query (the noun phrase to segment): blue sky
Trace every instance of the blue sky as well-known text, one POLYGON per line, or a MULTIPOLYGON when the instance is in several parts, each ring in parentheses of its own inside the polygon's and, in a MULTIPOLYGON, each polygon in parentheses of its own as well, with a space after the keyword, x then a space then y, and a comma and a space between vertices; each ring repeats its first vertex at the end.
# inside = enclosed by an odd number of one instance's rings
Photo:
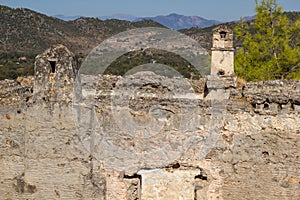
MULTIPOLYGON (((128 14, 136 16, 149 16, 164 15, 172 13, 175 13, 187 15, 195 15, 210 19, 214 19, 223 21, 236 20, 243 16, 251 16, 255 13, 254 9, 255 5, 255 0, 0 0, 0 4, 12 7, 24 7, 49 15, 61 14, 70 16, 77 15, 93 17, 98 16, 105 16, 115 14, 128 14)), ((277 3, 283 6, 285 11, 300 11, 300 0, 277 0, 277 3)))

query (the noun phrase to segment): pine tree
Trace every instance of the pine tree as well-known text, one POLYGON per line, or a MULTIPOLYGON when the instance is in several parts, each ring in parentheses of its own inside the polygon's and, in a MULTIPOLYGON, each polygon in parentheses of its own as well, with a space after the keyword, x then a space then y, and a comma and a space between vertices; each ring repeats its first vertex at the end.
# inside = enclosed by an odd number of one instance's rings
POLYGON ((237 39, 242 41, 243 45, 237 52, 235 59, 235 70, 237 75, 248 81, 253 81, 279 79, 300 79, 300 41, 299 37, 300 27, 300 20, 293 23, 288 20, 286 16, 282 12, 282 7, 277 5, 276 0, 262 0, 260 3, 256 0, 256 17, 253 23, 251 24, 241 21, 235 29, 235 32, 237 39))

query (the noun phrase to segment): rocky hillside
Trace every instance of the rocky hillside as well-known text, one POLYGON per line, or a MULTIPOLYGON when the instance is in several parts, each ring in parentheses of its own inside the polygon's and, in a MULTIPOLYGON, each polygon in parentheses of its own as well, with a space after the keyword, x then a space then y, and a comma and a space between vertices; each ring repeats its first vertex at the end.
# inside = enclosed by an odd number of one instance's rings
POLYGON ((53 44, 61 43, 69 47, 74 52, 77 54, 81 53, 86 54, 98 43, 110 36, 120 32, 139 27, 164 27, 160 24, 151 20, 147 20, 136 22, 132 22, 117 20, 107 20, 103 21, 96 18, 80 18, 76 20, 67 22, 56 18, 47 16, 28 9, 14 9, 4 6, 0 6, 0 51, 4 51, 8 52, 12 51, 27 52, 41 52, 53 44))
MULTIPOLYGON (((82 17, 72 21, 65 21, 52 17, 44 15, 28 9, 14 9, 4 6, 0 6, 0 51, 9 52, 33 52, 40 53, 53 44, 61 43, 77 54, 87 54, 98 43, 111 36, 120 32, 139 27, 164 27, 163 25, 150 19, 145 19, 141 21, 133 22, 122 20, 111 19, 109 20, 101 20, 97 18, 86 18, 82 17)), ((216 25, 204 28, 197 27, 179 30, 181 32, 190 36, 198 41, 205 48, 210 49, 211 41, 211 31, 216 25)), ((179 28, 180 24, 184 18, 182 16, 173 14, 166 16, 179 28)), ((300 12, 289 12, 285 14, 293 21, 300 18, 300 12)), ((225 24, 231 28, 234 28, 237 22, 230 22, 225 24)), ((208 26, 208 24, 204 24, 200 26, 208 26)), ((200 19, 195 20, 200 23, 200 19)), ((201 23, 204 23, 203 19, 201 23)))
MULTIPOLYGON (((0 6, 0 80, 7 78, 16 79, 18 76, 33 75, 33 64, 35 56, 51 46, 51 45, 60 43, 66 46, 82 60, 96 45, 115 34, 128 30, 141 27, 165 27, 154 20, 145 20, 134 22, 113 19, 107 20, 101 20, 97 18, 86 18, 82 17, 72 21, 65 21, 52 17, 47 16, 28 9, 14 9, 4 6, 0 6)), ((210 51, 212 38, 212 30, 217 25, 205 28, 201 28, 197 27, 179 30, 183 33, 193 38, 200 43, 200 45, 210 51)), ((300 12, 288 12, 286 14, 290 20, 294 21, 300 18, 300 12)), ((230 22, 225 24, 232 29, 236 26, 237 22, 230 22)), ((142 58, 145 59, 150 59, 161 57, 160 52, 154 52, 155 55, 151 58, 142 58)), ((235 46, 239 46, 241 42, 235 41, 235 46)), ((165 59, 175 61, 173 57, 165 59)), ((173 63, 173 67, 179 64, 173 63)), ((131 63, 135 66, 138 63, 131 63)), ((140 56, 139 52, 137 55, 140 56)))

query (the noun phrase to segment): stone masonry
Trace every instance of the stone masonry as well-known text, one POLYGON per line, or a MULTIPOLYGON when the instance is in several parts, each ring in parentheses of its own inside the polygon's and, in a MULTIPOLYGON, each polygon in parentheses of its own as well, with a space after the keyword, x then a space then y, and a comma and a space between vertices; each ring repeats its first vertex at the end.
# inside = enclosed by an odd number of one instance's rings
POLYGON ((123 77, 110 75, 78 76, 76 59, 66 47, 59 45, 50 48, 38 57, 35 66, 35 76, 1 81, 0 90, 0 199, 101 199, 105 200, 134 199, 186 199, 252 199, 300 199, 300 193, 300 116, 300 81, 271 81, 252 83, 247 83, 237 88, 236 79, 230 76, 214 76, 210 79, 189 80, 181 78, 166 78, 150 72, 143 72, 123 77), (216 98, 221 94, 225 95, 221 98, 216 98))
POLYGON ((233 76, 234 74, 234 58, 233 37, 233 31, 229 29, 224 25, 220 25, 222 26, 219 26, 213 30, 212 53, 211 71, 211 75, 218 75, 233 76))

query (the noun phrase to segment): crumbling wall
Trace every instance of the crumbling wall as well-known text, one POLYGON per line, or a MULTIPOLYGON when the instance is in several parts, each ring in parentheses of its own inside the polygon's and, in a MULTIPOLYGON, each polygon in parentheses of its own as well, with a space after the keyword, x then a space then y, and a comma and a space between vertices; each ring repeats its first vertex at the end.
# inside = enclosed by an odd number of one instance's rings
MULTIPOLYGON (((230 90, 230 98, 221 103, 198 97, 203 94, 189 91, 186 97, 174 94, 177 90, 170 88, 174 80, 157 78, 165 82, 158 82, 153 74, 125 78, 112 76, 94 77, 97 84, 95 96, 95 116, 100 122, 91 127, 95 130, 93 140, 87 135, 78 133, 78 113, 74 112, 72 102, 67 102, 58 99, 50 104, 44 100, 33 102, 33 86, 29 83, 32 78, 25 78, 14 81, 5 80, 1 82, 0 137, 0 189, 1 199, 146 199, 143 188, 143 170, 158 170, 165 182, 160 182, 160 178, 151 177, 159 184, 167 184, 169 179, 171 185, 176 186, 176 181, 172 182, 177 173, 184 178, 187 170, 196 171, 193 184, 183 182, 171 191, 180 196, 181 189, 194 184, 192 198, 204 199, 298 199, 300 195, 300 152, 299 81, 273 81, 253 83, 247 83, 241 88, 230 90), (144 135, 128 134, 122 127, 129 118, 122 118, 122 108, 128 108, 130 116, 140 126, 153 116, 163 125, 159 133, 148 138, 144 135), (222 115, 221 127, 217 126, 218 136, 207 140, 214 114, 211 108, 218 108, 222 115), (112 112, 111 108, 117 101, 122 91, 118 87, 123 84, 126 89, 124 95, 136 95, 112 112), (145 85, 134 85, 150 79, 155 80, 145 85)), ((162 188, 157 190, 157 199, 169 193, 162 188)), ((149 128, 147 134, 158 130, 149 128)), ((88 79, 83 79, 88 89, 88 79)))

